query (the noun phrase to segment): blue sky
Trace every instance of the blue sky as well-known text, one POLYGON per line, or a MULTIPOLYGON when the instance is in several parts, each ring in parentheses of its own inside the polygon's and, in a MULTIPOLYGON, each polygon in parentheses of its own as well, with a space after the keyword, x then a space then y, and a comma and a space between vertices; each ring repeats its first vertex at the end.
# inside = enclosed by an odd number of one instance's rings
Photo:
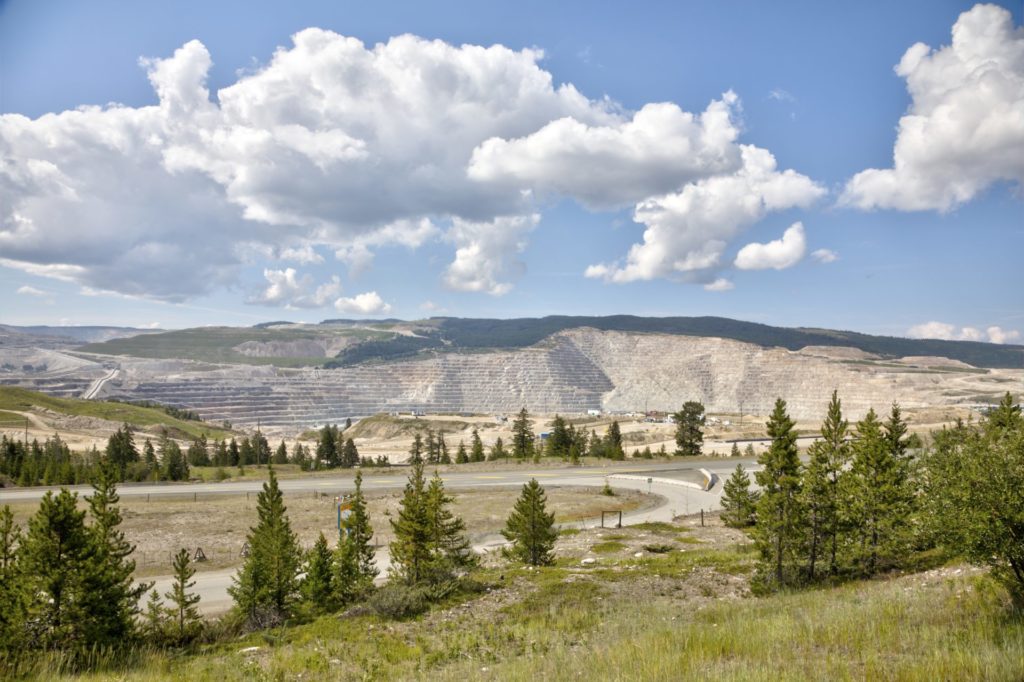
POLYGON ((788 326, 817 326, 886 334, 1019 342, 1024 326, 1024 208, 1020 196, 1024 173, 1024 41, 1019 3, 987 5, 937 1, 889 3, 452 3, 40 3, 12 1, 0 7, 0 321, 17 324, 107 324, 181 326, 338 317, 521 316, 556 314, 719 315, 788 326))

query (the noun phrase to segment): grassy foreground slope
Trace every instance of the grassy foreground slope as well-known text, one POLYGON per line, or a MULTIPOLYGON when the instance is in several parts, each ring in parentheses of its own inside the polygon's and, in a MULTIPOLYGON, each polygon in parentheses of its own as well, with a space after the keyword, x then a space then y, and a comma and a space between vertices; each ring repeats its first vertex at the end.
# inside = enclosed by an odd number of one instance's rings
POLYGON ((129 424, 142 429, 161 426, 166 427, 172 437, 198 437, 205 433, 209 439, 231 438, 231 433, 203 422, 176 419, 159 408, 143 407, 123 403, 55 397, 18 387, 0 386, 0 410, 8 413, 13 411, 22 412, 40 409, 70 416, 82 416, 129 424))
POLYGON ((635 559, 631 554, 603 558, 595 569, 581 569, 576 560, 537 570, 496 566, 478 574, 479 593, 453 599, 412 620, 393 620, 357 614, 326 616, 304 625, 249 635, 182 656, 149 651, 130 670, 88 675, 87 680, 394 680, 719 680, 1020 680, 1024 674, 1024 621, 1007 610, 1005 593, 985 575, 955 567, 807 592, 755 598, 736 592, 754 562, 749 544, 722 549, 701 549, 691 545, 686 550, 635 559))

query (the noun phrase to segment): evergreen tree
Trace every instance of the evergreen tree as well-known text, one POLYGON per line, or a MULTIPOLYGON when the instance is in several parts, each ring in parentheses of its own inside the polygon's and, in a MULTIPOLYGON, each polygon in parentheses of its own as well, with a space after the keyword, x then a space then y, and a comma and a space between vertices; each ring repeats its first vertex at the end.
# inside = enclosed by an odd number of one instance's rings
POLYGON ((44 649, 73 649, 88 646, 83 627, 90 617, 86 609, 84 584, 94 545, 84 522, 85 512, 77 510, 77 495, 63 489, 56 495, 48 491, 42 498, 39 509, 29 520, 28 531, 18 551, 18 563, 27 601, 26 621, 31 622, 35 643, 44 649))
POLYGON ((282 494, 279 488, 275 472, 271 469, 257 500, 258 524, 246 535, 250 553, 234 579, 229 591, 239 609, 246 615, 251 625, 260 627, 281 622, 289 615, 297 594, 299 569, 301 553, 287 516, 282 494))
POLYGON ((316 469, 336 467, 339 459, 338 455, 337 432, 331 425, 326 425, 321 428, 319 438, 316 449, 316 469))
POLYGON ((410 585, 419 583, 427 578, 433 559, 430 543, 430 529, 426 506, 426 489, 422 461, 414 461, 409 476, 398 511, 397 517, 390 520, 394 538, 389 546, 392 575, 410 585))
POLYGON ((533 456, 534 440, 534 434, 532 430, 532 423, 525 407, 523 407, 514 422, 512 428, 513 432, 512 451, 513 456, 519 459, 525 459, 533 456))
POLYGON ((452 462, 448 448, 442 431, 438 433, 438 438, 439 464, 450 465, 452 462))
POLYGON ((187 452, 187 460, 190 466, 209 466, 210 464, 207 441, 205 435, 201 435, 200 437, 192 441, 187 452))
POLYGON ((758 492, 750 489, 751 480, 741 464, 737 464, 736 468, 731 476, 723 483, 723 491, 721 499, 723 510, 721 517, 724 524, 734 528, 744 528, 755 524, 757 502, 760 496, 758 492))
POLYGON ((411 464, 423 463, 423 443, 421 435, 418 432, 414 434, 414 438, 409 453, 410 455, 409 462, 411 464))
POLYGON ((173 560, 173 568, 174 580, 169 591, 165 594, 165 598, 173 605, 170 609, 173 619, 173 639, 176 644, 180 645, 190 642, 198 635, 202 627, 202 620, 197 608, 201 596, 188 592, 196 584, 192 579, 196 570, 192 567, 189 552, 183 548, 178 551, 173 560))
POLYGON ((799 500, 800 486, 800 464, 796 442, 795 424, 786 412, 786 402, 780 398, 776 400, 775 406, 767 424, 767 431, 771 441, 769 448, 758 460, 763 469, 754 475, 761 489, 761 496, 758 502, 754 535, 762 560, 762 575, 766 581, 781 587, 792 583, 792 576, 787 574, 786 567, 792 563, 799 549, 800 535, 802 530, 799 500))
POLYGON ((623 460, 625 457, 621 432, 620 427, 617 420, 613 420, 607 431, 604 441, 605 456, 614 460, 623 460))
POLYGON ((851 525, 855 532, 854 559, 856 567, 864 574, 871 575, 896 561, 906 549, 911 498, 902 463, 897 454, 890 450, 891 443, 873 409, 869 411, 864 420, 858 422, 852 448, 853 458, 849 473, 851 492, 849 506, 851 525))
POLYGON ((304 567, 304 575, 299 588, 302 600, 308 609, 314 613, 331 611, 334 607, 335 592, 333 582, 333 562, 332 555, 325 537, 321 531, 313 547, 307 552, 304 567))
POLYGON ((428 464, 438 464, 441 458, 440 445, 432 429, 427 429, 427 433, 425 445, 427 456, 426 460, 428 464))
POLYGON ((705 423, 704 406, 699 401, 686 401, 680 411, 672 415, 677 425, 675 436, 677 448, 675 454, 683 456, 695 456, 701 454, 703 442, 703 428, 705 423))
POLYGON ((161 645, 166 641, 168 632, 168 615, 167 610, 164 606, 156 589, 152 589, 143 615, 142 631, 149 645, 161 645))
POLYGON ((574 441, 570 446, 568 458, 569 457, 570 464, 577 465, 580 463, 580 452, 577 445, 574 441))
POLYGON ((358 451, 353 439, 349 438, 344 440, 344 444, 342 447, 341 466, 348 468, 352 468, 359 464, 360 458, 358 451))
POLYGON ((306 450, 301 443, 297 442, 294 445, 292 453, 292 462, 300 467, 301 470, 306 471, 309 467, 309 462, 306 454, 306 450))
POLYGON ((253 453, 255 464, 259 465, 270 464, 271 452, 269 444, 267 440, 258 429, 252 440, 253 453))
POLYGON ((589 444, 587 449, 591 457, 601 458, 605 456, 605 451, 604 442, 597 435, 595 430, 591 430, 589 444))
POLYGON ((735 442, 733 442, 730 454, 730 457, 736 458, 741 457, 741 453, 738 444, 735 442))
POLYGON ((334 563, 335 567, 334 588, 338 601, 343 604, 348 604, 366 595, 373 587, 373 582, 378 573, 375 563, 375 551, 372 545, 373 531, 368 517, 365 499, 362 490, 362 473, 357 471, 355 478, 355 490, 351 500, 350 514, 343 520, 338 546, 335 552, 334 563))
POLYGON ((244 465, 239 445, 235 438, 232 436, 228 449, 229 458, 228 465, 231 466, 240 466, 244 465))
POLYGON ((548 441, 548 455, 555 457, 568 458, 570 449, 572 445, 572 439, 565 420, 557 414, 553 420, 551 432, 548 441))
POLYGON ((546 494, 535 478, 530 480, 523 488, 506 523, 506 527, 501 533, 512 545, 505 553, 527 564, 536 566, 549 565, 554 561, 552 551, 559 532, 554 528, 554 514, 546 511, 546 494))
POLYGON ((171 481, 178 481, 187 480, 189 474, 188 465, 177 443, 171 439, 164 438, 162 442, 161 448, 163 467, 163 479, 171 481))
POLYGON ((93 484, 93 494, 87 498, 92 524, 88 529, 92 546, 83 582, 85 592, 83 604, 89 615, 83 626, 87 628, 87 637, 91 643, 110 646, 130 641, 134 634, 134 621, 139 612, 139 600, 152 585, 144 583, 134 584, 133 579, 136 563, 130 557, 135 548, 125 538, 120 526, 122 519, 118 505, 119 499, 116 489, 116 470, 111 467, 99 467, 97 479, 93 484))
POLYGON ((287 448, 284 440, 282 440, 275 452, 273 459, 273 464, 280 465, 288 464, 288 457, 287 448))
POLYGON ((14 522, 13 514, 7 504, 0 508, 0 606, 0 651, 15 651, 22 643, 22 630, 24 622, 25 595, 22 589, 22 578, 16 552, 21 539, 20 528, 14 522))
POLYGON ((435 579, 445 578, 454 570, 468 568, 476 564, 476 557, 466 536, 464 521, 453 513, 450 508, 455 498, 447 494, 440 476, 435 472, 427 488, 425 495, 425 507, 428 526, 429 543, 434 556, 435 579))
POLYGON ((117 469, 119 479, 123 480, 128 467, 132 463, 139 461, 139 453, 134 443, 132 427, 125 423, 113 434, 109 437, 105 452, 107 460, 117 469))
POLYGON ((469 463, 469 456, 464 442, 460 440, 457 450, 457 453, 455 461, 458 465, 459 464, 469 463))
POLYGON ((485 461, 486 458, 483 444, 477 429, 475 427, 472 432, 471 443, 471 451, 470 458, 472 462, 480 462, 485 461))
POLYGON ((846 442, 848 423, 842 416, 841 404, 837 391, 833 391, 825 419, 821 428, 822 438, 814 442, 808 450, 809 462, 804 472, 801 495, 807 518, 807 578, 812 581, 816 578, 816 569, 819 557, 827 554, 829 574, 835 575, 839 569, 838 553, 843 532, 844 495, 846 489, 844 478, 849 458, 849 448, 846 442))
POLYGON ((755 458, 756 456, 753 445, 749 442, 744 450, 744 456, 748 458, 755 458))
POLYGON ((492 447, 489 459, 490 461, 494 461, 508 457, 507 453, 504 448, 502 438, 499 436, 492 447))
POLYGON ((1007 391, 999 405, 990 412, 987 419, 988 426, 993 429, 1012 429, 1019 428, 1023 420, 1021 405, 1015 405, 1012 395, 1007 391))

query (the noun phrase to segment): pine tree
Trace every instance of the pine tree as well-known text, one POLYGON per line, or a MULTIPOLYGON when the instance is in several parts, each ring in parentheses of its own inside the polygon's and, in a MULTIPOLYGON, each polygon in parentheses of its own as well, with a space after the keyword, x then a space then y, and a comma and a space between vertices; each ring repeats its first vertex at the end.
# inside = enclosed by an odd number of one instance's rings
POLYGON ((422 461, 414 461, 399 507, 397 517, 390 520, 394 538, 389 546, 392 575, 410 585, 417 584, 426 578, 433 559, 430 543, 430 530, 426 506, 426 489, 422 461))
POLYGON ((427 429, 427 433, 425 445, 427 456, 426 460, 428 464, 438 464, 440 461, 440 447, 438 442, 432 429, 427 429))
POLYGON ((349 438, 344 440, 344 444, 342 447, 341 466, 348 468, 352 468, 359 464, 360 458, 358 451, 353 439, 349 438))
POLYGON ((677 425, 675 436, 677 448, 675 454, 683 456, 695 456, 701 454, 703 442, 703 428, 705 423, 704 406, 699 401, 686 401, 679 412, 672 414, 677 425))
POLYGON ((89 615, 83 626, 87 627, 87 636, 93 644, 112 645, 128 642, 134 636, 134 621, 139 612, 139 600, 152 586, 146 583, 134 584, 133 579, 136 563, 130 557, 136 547, 125 540, 123 531, 119 529, 122 519, 118 505, 119 499, 116 489, 116 469, 107 466, 99 468, 97 480, 93 484, 94 493, 87 498, 92 524, 88 529, 92 546, 83 583, 85 593, 83 604, 89 615))
POLYGON ((551 432, 548 443, 548 455, 555 457, 568 458, 570 449, 572 445, 572 439, 567 426, 565 419, 556 414, 553 421, 551 432))
POLYGON ((997 407, 990 411, 987 418, 987 427, 994 429, 1010 429, 1019 428, 1023 422, 1021 406, 1014 404, 1014 399, 1010 393, 1007 391, 997 407))
POLYGON ((501 534, 513 544, 505 553, 527 564, 536 566, 549 565, 554 561, 552 551, 559 532, 554 528, 554 514, 546 511, 546 495, 543 489, 535 479, 531 479, 523 488, 506 523, 506 527, 501 534))
POLYGON ((842 416, 841 404, 837 391, 833 391, 825 419, 821 428, 822 438, 814 442, 809 449, 809 462, 803 474, 801 500, 807 516, 807 578, 812 581, 816 578, 817 561, 823 554, 827 554, 829 574, 835 575, 839 571, 838 555, 843 527, 844 494, 846 489, 844 478, 849 458, 849 448, 846 442, 848 423, 842 416))
POLYGON ((737 464, 736 468, 731 476, 723 483, 723 491, 721 499, 723 510, 721 517, 724 524, 734 528, 744 528, 755 524, 757 502, 760 496, 758 492, 750 489, 751 480, 741 464, 737 464))
POLYGON ((570 445, 569 452, 569 460, 572 465, 578 465, 581 459, 579 449, 576 443, 574 442, 570 445))
POLYGON ((20 527, 14 523, 13 513, 7 504, 0 508, 0 606, 0 651, 16 651, 22 643, 22 629, 24 621, 25 594, 22 589, 22 578, 16 552, 21 540, 20 527))
POLYGON ((523 407, 514 422, 512 428, 513 432, 512 455, 518 459, 525 459, 533 456, 534 436, 532 429, 532 423, 525 407, 523 407))
POLYGON ((756 454, 752 443, 748 443, 744 450, 744 456, 748 458, 755 458, 756 454))
POLYGON ((177 443, 165 437, 161 440, 161 455, 163 467, 163 479, 171 481, 180 481, 188 479, 188 465, 177 443))
POLYGON ((448 448, 444 437, 443 432, 439 432, 438 436, 439 464, 450 465, 452 462, 448 448))
POLYGON ((422 438, 419 432, 416 432, 409 452, 410 456, 409 463, 414 465, 423 462, 423 443, 422 438))
POLYGON ((478 431, 475 427, 472 432, 471 443, 471 453, 470 458, 472 462, 480 462, 485 461, 486 458, 483 444, 478 431))
POLYGON ((284 440, 282 440, 275 452, 272 462, 277 465, 283 465, 288 463, 288 457, 287 448, 284 440))
POLYGON ((458 465, 459 464, 469 463, 469 456, 464 442, 460 440, 457 450, 457 453, 455 461, 458 465))
POLYGON ((196 570, 192 567, 189 553, 187 549, 181 548, 173 559, 173 568, 174 580, 169 591, 163 596, 173 605, 170 609, 173 619, 173 638, 175 643, 179 645, 188 643, 198 635, 202 627, 202 620, 197 608, 201 596, 188 592, 196 584, 192 579, 196 570))
POLYGON ((741 453, 737 443, 733 442, 730 454, 730 457, 736 458, 741 457, 741 453))
POLYGON ((863 574, 872 575, 882 568, 893 564, 906 548, 910 505, 910 497, 903 465, 897 453, 890 450, 891 443, 873 409, 869 411, 863 420, 858 422, 852 448, 853 458, 849 473, 851 494, 849 511, 852 527, 855 531, 854 559, 856 566, 863 574))
POLYGON ((167 639, 168 631, 168 613, 161 600, 157 590, 152 588, 143 616, 142 631, 149 645, 163 645, 167 639))
POLYGON ((375 551, 372 545, 373 531, 368 517, 365 498, 362 491, 362 473, 357 471, 355 478, 355 490, 351 499, 350 514, 343 520, 338 546, 335 552, 334 563, 335 567, 334 588, 338 601, 343 604, 348 604, 366 595, 373 587, 373 582, 378 573, 375 563, 375 551))
POLYGON ((605 455, 612 460, 623 460, 625 456, 622 439, 621 430, 617 420, 613 420, 607 431, 604 442, 605 451, 605 455))
POLYGON ((239 445, 235 438, 232 438, 229 445, 228 450, 229 460, 228 464, 231 466, 240 466, 244 465, 239 445))
POLYGON ((73 649, 88 646, 83 626, 89 618, 85 603, 85 581, 94 545, 84 522, 85 512, 77 510, 77 495, 63 489, 56 495, 48 491, 42 498, 39 509, 29 520, 28 531, 19 550, 19 564, 25 594, 28 598, 26 620, 31 621, 36 644, 45 649, 73 649))
POLYGON ((470 567, 476 565, 476 557, 466 536, 464 521, 453 513, 450 508, 454 498, 446 493, 441 477, 435 472, 427 488, 425 495, 425 508, 428 525, 428 536, 435 563, 435 577, 439 579, 448 576, 451 571, 470 567))
POLYGON ((754 537, 762 558, 762 574, 767 581, 781 587, 791 583, 791 576, 787 575, 786 568, 793 560, 799 548, 801 525, 799 500, 800 486, 800 464, 796 442, 795 424, 786 412, 786 402, 780 398, 776 400, 775 406, 767 424, 768 435, 772 440, 768 450, 757 460, 763 469, 754 475, 761 489, 761 496, 758 502, 754 537))
POLYGON ((278 623, 288 617, 297 594, 299 569, 301 553, 287 516, 282 494, 279 488, 275 472, 271 469, 257 500, 258 524, 250 530, 247 537, 250 553, 234 579, 229 591, 239 609, 247 616, 251 625, 262 626, 278 623))
POLYGON ((336 429, 330 425, 326 425, 321 428, 316 450, 316 469, 337 467, 338 459, 338 453, 337 434, 336 429))
POLYGON ((301 443, 297 442, 294 445, 291 458, 293 463, 299 466, 300 469, 304 471, 308 470, 309 464, 305 449, 301 443))
POLYGON ((208 466, 210 463, 208 451, 208 445, 204 434, 198 438, 193 440, 188 449, 187 454, 187 460, 189 465, 194 466, 208 466))
POLYGON ((304 575, 299 588, 302 600, 307 608, 314 613, 331 611, 334 607, 335 593, 333 582, 333 558, 325 537, 321 531, 313 547, 306 553, 304 568, 304 575))
POLYGON ((499 436, 492 447, 489 461, 494 461, 508 457, 507 453, 504 448, 502 438, 499 436))

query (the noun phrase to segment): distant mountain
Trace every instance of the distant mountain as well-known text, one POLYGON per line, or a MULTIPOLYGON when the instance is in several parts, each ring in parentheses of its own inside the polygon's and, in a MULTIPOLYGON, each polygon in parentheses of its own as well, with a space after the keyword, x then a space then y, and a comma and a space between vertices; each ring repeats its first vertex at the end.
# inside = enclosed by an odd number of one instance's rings
MULTIPOLYGON (((515 349, 535 345, 555 333, 569 329, 587 327, 603 331, 662 334, 723 338, 764 346, 797 350, 809 346, 850 347, 885 358, 916 356, 945 357, 983 368, 1024 368, 1024 346, 879 336, 847 331, 807 328, 785 328, 718 317, 644 317, 618 315, 601 317, 551 316, 542 318, 488 319, 440 317, 408 322, 393 319, 376 321, 326 320, 318 324, 269 323, 252 327, 197 328, 153 334, 148 330, 121 330, 137 336, 90 344, 81 349, 90 352, 150 358, 177 358, 230 363, 340 367, 443 353, 515 349), (315 342, 323 349, 313 353, 295 341, 315 342)), ((56 332, 84 328, 52 328, 56 332)))
POLYGON ((127 327, 103 326, 28 326, 0 325, 0 332, 65 339, 70 342, 87 343, 108 341, 114 339, 127 338, 143 334, 152 334, 164 331, 159 329, 143 329, 127 327))

